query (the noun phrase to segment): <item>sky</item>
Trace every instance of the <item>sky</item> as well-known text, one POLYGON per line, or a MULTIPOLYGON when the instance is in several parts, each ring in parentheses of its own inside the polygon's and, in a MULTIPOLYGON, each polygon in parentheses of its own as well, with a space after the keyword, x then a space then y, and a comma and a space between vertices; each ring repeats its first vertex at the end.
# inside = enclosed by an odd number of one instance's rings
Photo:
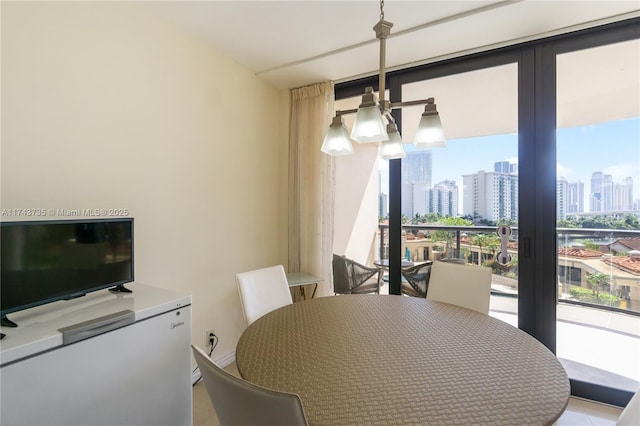
MULTIPOLYGON (((590 191, 591 174, 596 171, 611 174, 614 183, 621 183, 624 178, 633 177, 635 199, 640 199, 640 117, 623 120, 574 128, 561 129, 557 130, 557 174, 570 182, 583 181, 585 190, 585 207, 588 211, 588 195, 590 191)), ((434 184, 444 180, 454 180, 462 187, 462 175, 476 173, 481 170, 493 172, 495 162, 503 161, 518 162, 517 133, 493 136, 448 140, 446 148, 433 149, 433 169, 432 180, 434 184)), ((379 161, 383 188, 388 184, 388 161, 379 161)), ((406 152, 414 149, 412 145, 405 145, 406 152)), ((383 192, 388 193, 384 188, 383 192)))

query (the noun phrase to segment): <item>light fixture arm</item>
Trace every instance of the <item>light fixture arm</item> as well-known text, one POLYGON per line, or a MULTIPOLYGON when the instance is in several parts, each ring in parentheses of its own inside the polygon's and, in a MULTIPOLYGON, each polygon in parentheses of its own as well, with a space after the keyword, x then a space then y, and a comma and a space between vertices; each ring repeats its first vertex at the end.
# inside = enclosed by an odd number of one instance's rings
MULTIPOLYGON (((432 96, 431 98, 411 101, 394 102, 390 103, 387 101, 383 101, 388 104, 388 110, 398 109, 404 107, 410 106, 431 105, 431 104, 435 105, 435 100, 432 96)), ((341 110, 336 111, 336 115, 343 115, 354 114, 359 110, 356 108, 353 109, 341 110)))

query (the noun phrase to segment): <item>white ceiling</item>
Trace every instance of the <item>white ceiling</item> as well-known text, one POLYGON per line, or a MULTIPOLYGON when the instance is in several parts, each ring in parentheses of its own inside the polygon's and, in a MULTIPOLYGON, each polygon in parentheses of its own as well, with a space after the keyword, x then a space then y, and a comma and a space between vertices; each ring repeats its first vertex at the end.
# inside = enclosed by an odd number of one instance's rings
MULTIPOLYGON (((327 80, 344 81, 363 76, 377 74, 379 55, 378 41, 372 28, 380 16, 379 2, 366 0, 356 1, 292 1, 200 1, 142 2, 138 4, 200 38, 244 66, 269 83, 281 88, 293 88, 327 80)), ((636 0, 626 1, 547 1, 543 0, 511 1, 419 1, 385 0, 385 20, 395 23, 387 43, 387 71, 456 56, 629 18, 640 16, 640 2, 636 0)))

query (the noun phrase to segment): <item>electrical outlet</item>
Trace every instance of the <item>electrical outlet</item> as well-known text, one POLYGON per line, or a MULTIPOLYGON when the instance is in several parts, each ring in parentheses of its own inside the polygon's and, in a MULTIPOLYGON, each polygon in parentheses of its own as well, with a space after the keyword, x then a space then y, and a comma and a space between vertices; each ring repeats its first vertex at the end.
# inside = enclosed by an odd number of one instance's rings
POLYGON ((213 337, 210 336, 215 335, 214 330, 212 329, 206 331, 206 337, 205 339, 207 348, 211 347, 213 343, 213 337))

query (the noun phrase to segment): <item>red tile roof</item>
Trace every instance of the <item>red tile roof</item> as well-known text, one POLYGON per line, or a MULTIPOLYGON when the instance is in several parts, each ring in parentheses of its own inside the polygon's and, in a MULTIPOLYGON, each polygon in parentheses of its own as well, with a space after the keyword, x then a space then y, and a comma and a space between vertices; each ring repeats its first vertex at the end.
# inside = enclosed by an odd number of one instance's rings
POLYGON ((558 254, 565 256, 583 258, 598 258, 602 257, 602 252, 587 249, 567 248, 558 248, 558 254))
POLYGON ((604 257, 603 260, 605 263, 610 264, 619 268, 623 270, 634 274, 635 275, 640 275, 640 257, 622 256, 613 256, 609 257, 604 257))
POLYGON ((640 237, 631 237, 627 238, 618 238, 608 246, 611 246, 615 244, 620 244, 630 249, 628 250, 640 250, 640 237))

